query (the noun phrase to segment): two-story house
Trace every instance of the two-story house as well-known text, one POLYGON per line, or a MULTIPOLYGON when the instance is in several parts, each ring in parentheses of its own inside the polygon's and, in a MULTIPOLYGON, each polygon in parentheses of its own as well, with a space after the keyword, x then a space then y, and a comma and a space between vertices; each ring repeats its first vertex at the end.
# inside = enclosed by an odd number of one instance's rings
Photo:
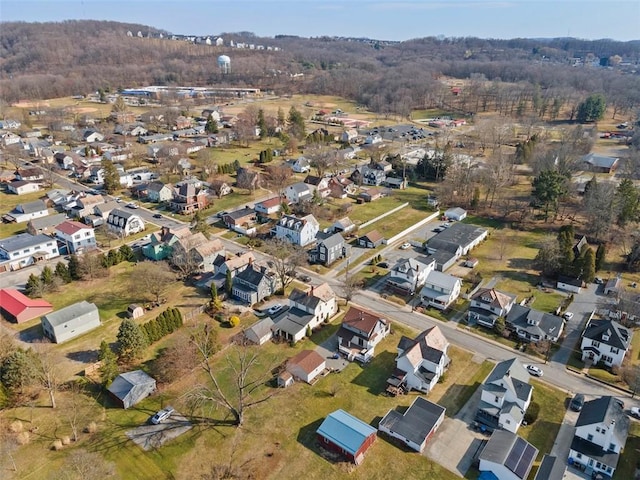
POLYGON ((162 203, 169 202, 173 199, 174 195, 174 191, 169 184, 166 184, 162 182, 156 181, 148 184, 146 191, 148 200, 155 203, 162 203))
POLYGON ((585 403, 576 422, 575 434, 570 447, 568 460, 570 465, 580 464, 584 469, 585 473, 593 478, 598 474, 602 474, 606 479, 614 476, 621 452, 625 445, 629 431, 630 421, 624 412, 620 401, 610 396, 604 396, 585 403))
POLYGON ((530 405, 533 389, 529 382, 530 375, 518 359, 514 358, 497 363, 482 386, 481 398, 476 415, 476 420, 482 424, 487 426, 490 430, 501 429, 516 433, 522 423, 526 411, 530 405))
POLYGON ((424 285, 420 292, 421 301, 424 305, 431 306, 440 310, 445 310, 455 302, 459 296, 461 288, 462 282, 460 278, 441 272, 433 270, 429 272, 425 280, 424 285))
MULTIPOLYGON (((386 174, 384 171, 366 166, 364 166, 359 169, 360 177, 360 181, 356 182, 365 185, 378 186, 382 185, 386 178, 386 174)), ((355 176, 355 170, 354 173, 355 176)))
POLYGON ((351 361, 356 360, 365 363, 371 360, 375 353, 375 346, 387 336, 390 331, 390 323, 379 315, 363 309, 354 307, 350 307, 345 316, 341 326, 337 334, 339 351, 345 355, 351 361))
POLYGON ((296 159, 292 164, 291 169, 296 173, 305 173, 309 171, 310 171, 311 167, 310 162, 306 157, 301 156, 296 159))
POLYGON ((329 179, 328 185, 329 195, 333 198, 343 199, 350 195, 355 195, 357 192, 357 187, 352 180, 342 176, 334 176, 329 179))
POLYGON ((479 288, 471 297, 470 307, 467 314, 468 320, 479 324, 488 328, 493 328, 496 320, 499 316, 505 318, 515 303, 517 296, 501 292, 493 288, 479 288))
POLYGON ((308 185, 302 182, 298 182, 288 186, 285 189, 284 194, 290 203, 299 203, 311 200, 313 196, 313 192, 312 188, 308 185))
POLYGON ((448 355, 449 343, 438 326, 434 326, 422 332, 412 339, 402 335, 397 347, 396 369, 391 377, 387 380, 388 390, 393 393, 400 389, 405 391, 416 390, 428 394, 444 373, 450 362, 448 355))
POLYGON ((247 268, 233 276, 232 292, 232 296, 241 300, 250 305, 257 303, 271 296, 280 288, 280 284, 276 275, 268 270, 265 266, 258 267, 251 263, 247 268))
POLYGON ((218 257, 224 258, 226 253, 222 242, 216 238, 210 240, 206 238, 202 232, 196 233, 179 238, 172 246, 171 260, 172 264, 182 271, 188 273, 193 273, 194 271, 211 272, 215 271, 215 262, 218 257))
POLYGON ((67 253, 72 254, 82 253, 97 248, 94 229, 86 224, 71 220, 66 220, 55 227, 55 235, 57 239, 65 245, 67 249, 67 253))
POLYGON ((168 227, 162 227, 160 231, 152 233, 150 239, 149 243, 143 246, 142 252, 145 257, 156 261, 163 260, 170 257, 172 254, 174 244, 182 238, 189 237, 191 233, 188 226, 184 225, 177 229, 172 230, 168 227))
POLYGON ((22 233, 6 238, 0 239, 0 263, 7 266, 8 271, 22 268, 42 260, 46 260, 60 256, 58 249, 56 240, 47 235, 40 234, 36 235, 32 235, 28 233, 22 233))
POLYGON ((582 336, 581 342, 582 360, 589 360, 594 363, 601 362, 609 367, 621 365, 630 346, 633 332, 612 319, 597 319, 595 318, 590 320, 585 329, 582 336))
POLYGON ((345 258, 350 254, 350 247, 345 241, 342 235, 339 233, 330 234, 318 233, 316 237, 316 246, 310 253, 310 261, 313 263, 319 263, 323 265, 328 266, 340 259, 345 258))
POLYGON ((386 285, 388 289, 401 295, 413 295, 425 282, 430 272, 434 271, 435 267, 435 260, 431 258, 423 258, 419 259, 409 258, 400 259, 391 270, 386 281, 386 285))
POLYGON ((310 214, 300 218, 290 215, 285 215, 277 222, 275 229, 275 237, 296 245, 305 246, 314 242, 319 229, 319 224, 313 215, 310 214))
POLYGON ((108 229, 121 237, 125 237, 142 231, 146 228, 144 222, 140 216, 131 212, 120 209, 115 209, 110 212, 107 218, 106 224, 108 229))
POLYGON ((282 199, 276 196, 261 202, 256 203, 254 207, 255 211, 262 216, 266 216, 274 214, 281 210, 282 203, 282 199))
POLYGON ((253 208, 245 207, 225 214, 222 219, 226 226, 230 229, 243 232, 248 231, 253 227, 257 219, 256 216, 256 212, 253 208))
POLYGON ((228 259, 219 256, 214 263, 214 272, 217 277, 226 277, 228 271, 230 271, 232 278, 238 273, 244 270, 256 260, 252 252, 243 252, 235 255, 228 259))
POLYGON ((184 215, 190 215, 205 208, 208 203, 207 193, 205 189, 190 182, 186 182, 175 186, 174 191, 173 199, 170 200, 170 209, 175 212, 184 215))
POLYGON ((507 314, 505 321, 507 328, 515 332, 520 339, 530 342, 537 342, 543 340, 548 340, 552 342, 557 342, 562 334, 564 327, 564 321, 561 317, 548 313, 543 312, 517 304, 515 304, 507 314))
POLYGON ((327 282, 317 286, 312 286, 306 291, 294 288, 289 296, 289 300, 290 308, 297 308, 313 315, 315 319, 314 323, 311 327, 312 329, 333 317, 338 312, 337 299, 335 293, 331 288, 327 282))

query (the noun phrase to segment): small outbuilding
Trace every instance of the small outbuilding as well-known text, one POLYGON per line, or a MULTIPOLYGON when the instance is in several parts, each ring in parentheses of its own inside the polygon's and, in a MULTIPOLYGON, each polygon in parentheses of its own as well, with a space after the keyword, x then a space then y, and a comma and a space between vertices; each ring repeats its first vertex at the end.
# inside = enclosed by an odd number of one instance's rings
POLYGON ((277 384, 277 386, 282 388, 286 388, 290 386, 294 383, 294 379, 292 375, 287 371, 283 371, 278 375, 276 380, 277 384))
POLYGON ((269 317, 265 317, 264 319, 260 320, 244 331, 244 335, 247 340, 253 343, 258 345, 262 345, 267 342, 271 339, 273 335, 272 328, 274 324, 273 320, 269 317))
POLYGON ((136 404, 153 393, 156 388, 156 380, 151 377, 142 370, 136 370, 123 373, 117 376, 107 390, 118 405, 126 409, 136 404))
POLYGON ((375 428, 353 416, 341 409, 339 409, 328 415, 317 430, 317 437, 322 447, 345 456, 349 460, 357 465, 362 463, 365 453, 375 441, 377 432, 375 428))
POLYGON ((126 313, 128 318, 135 319, 136 319, 144 315, 145 311, 144 311, 143 307, 140 306, 136 304, 130 304, 127 309, 126 313))
POLYGON ((31 299, 15 289, 0 289, 0 310, 2 314, 7 320, 15 322, 19 324, 23 323, 51 312, 53 308, 51 304, 41 299, 31 299))
POLYGON ((582 292, 583 283, 581 279, 573 277, 561 276, 558 277, 557 284, 558 289, 567 291, 578 294, 582 292))
POLYGON ((464 220, 467 216, 467 211, 459 207, 455 207, 449 209, 444 212, 444 216, 449 220, 460 221, 464 220))
POLYGON ((95 304, 84 301, 82 301, 41 317, 41 322, 45 336, 46 336, 56 343, 63 343, 100 326, 101 325, 98 308, 95 304))
POLYGON ((367 234, 363 235, 358 238, 358 246, 366 248, 375 248, 384 243, 384 238, 377 230, 373 230, 367 234))
POLYGON ((295 378, 303 381, 307 383, 312 384, 315 380, 326 368, 326 363, 324 358, 314 350, 304 350, 291 358, 287 363, 286 370, 295 378))

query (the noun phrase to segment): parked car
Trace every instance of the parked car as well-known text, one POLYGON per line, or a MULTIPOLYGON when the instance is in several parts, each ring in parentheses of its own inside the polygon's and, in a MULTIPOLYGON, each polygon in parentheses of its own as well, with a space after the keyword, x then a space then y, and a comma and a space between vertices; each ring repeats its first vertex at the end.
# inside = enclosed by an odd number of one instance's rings
POLYGON ((389 268, 389 264, 386 262, 381 262, 376 266, 383 268, 389 268))
POLYGON ((594 283, 595 283, 599 285, 604 283, 603 279, 602 279, 599 277, 595 277, 594 279, 594 283))
POLYGON ((313 279, 307 275, 303 275, 305 274, 299 276, 299 278, 300 280, 306 283, 310 282, 313 279))
POLYGON ((175 411, 173 407, 167 407, 163 409, 158 411, 151 419, 151 423, 156 424, 156 425, 161 423, 169 419, 170 417, 175 411))
POLYGON ((283 305, 279 304, 275 304, 268 309, 267 312, 270 315, 272 315, 280 311, 283 307, 283 305))
POLYGON ((526 365, 525 367, 529 374, 533 376, 540 377, 544 376, 543 375, 543 370, 540 368, 536 366, 532 365, 526 365))
POLYGON ((571 320, 573 318, 574 314, 571 312, 568 311, 563 314, 563 318, 565 318, 567 320, 571 320))
POLYGON ((404 242, 400 247, 400 249, 405 250, 410 248, 411 246, 412 245, 408 242, 404 242))
POLYGON ((437 227, 433 229, 433 232, 438 233, 442 232, 445 229, 442 227, 437 227))
POLYGON ((130 202, 131 203, 127 203, 126 206, 128 208, 134 209, 138 209, 139 207, 136 203, 130 202))
POLYGON ((630 410, 630 415, 633 417, 640 419, 640 408, 636 407, 632 407, 630 410))
POLYGON ((158 213, 157 213, 153 215, 153 218, 159 219, 163 218, 163 215, 158 213))
POLYGON ((584 395, 579 393, 574 396, 570 403, 570 409, 577 412, 581 411, 583 407, 585 400, 584 395))

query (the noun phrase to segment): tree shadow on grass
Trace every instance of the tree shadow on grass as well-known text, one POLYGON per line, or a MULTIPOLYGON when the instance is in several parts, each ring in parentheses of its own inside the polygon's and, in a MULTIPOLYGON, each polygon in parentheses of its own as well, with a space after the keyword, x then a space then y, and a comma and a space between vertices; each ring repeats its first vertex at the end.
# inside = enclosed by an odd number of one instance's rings
POLYGON ((83 350, 66 353, 66 357, 75 361, 85 363, 92 363, 98 361, 98 350, 90 349, 86 349, 88 350, 83 350))
POLYGON ((370 362, 362 366, 361 372, 353 379, 352 383, 368 388, 369 393, 376 395, 382 394, 386 389, 387 384, 386 380, 391 374, 395 368, 395 354, 388 351, 384 351, 375 356, 370 362))

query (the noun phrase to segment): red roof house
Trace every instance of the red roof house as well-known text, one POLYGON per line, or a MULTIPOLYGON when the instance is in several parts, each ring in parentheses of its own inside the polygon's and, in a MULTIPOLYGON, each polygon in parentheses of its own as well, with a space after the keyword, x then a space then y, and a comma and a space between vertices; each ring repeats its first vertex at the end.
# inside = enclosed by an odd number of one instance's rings
POLYGON ((35 300, 28 297, 14 289, 0 289, 0 310, 4 317, 19 324, 44 315, 53 311, 53 306, 49 303, 40 299, 35 300))

